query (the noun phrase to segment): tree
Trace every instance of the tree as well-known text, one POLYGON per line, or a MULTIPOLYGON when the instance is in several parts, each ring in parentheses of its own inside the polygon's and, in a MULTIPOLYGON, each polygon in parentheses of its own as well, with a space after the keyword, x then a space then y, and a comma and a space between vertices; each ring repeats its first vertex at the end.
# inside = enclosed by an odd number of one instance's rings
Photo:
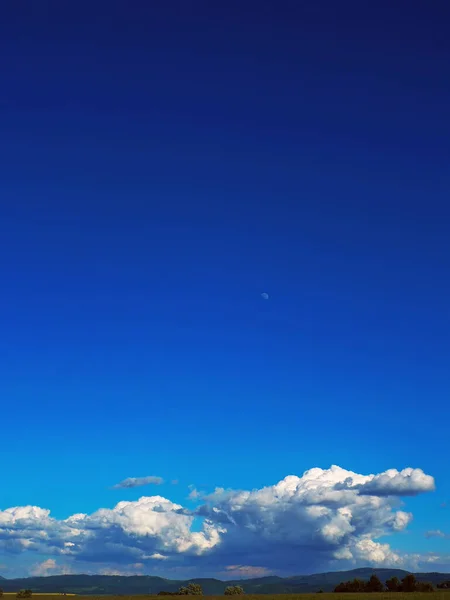
POLYGON ((392 578, 387 580, 386 583, 387 590, 390 592, 396 592, 400 591, 401 585, 400 580, 396 577, 392 577, 392 578))
POLYGON ((428 582, 418 582, 416 588, 417 591, 420 592, 434 592, 434 589, 432 583, 428 582))
POLYGON ((242 587, 238 585, 234 586, 227 586, 224 592, 225 595, 242 595, 245 593, 242 587))
POLYGON ((32 594, 32 592, 30 589, 26 589, 24 590, 20 590, 16 596, 18 598, 24 599, 27 598, 31 598, 32 594))
POLYGON ((440 589, 450 589, 450 580, 448 580, 437 584, 437 588, 440 589))
POLYGON ((370 578, 365 587, 365 591, 368 592, 381 592, 385 589, 382 583, 378 577, 374 574, 370 577, 370 578))
POLYGON ((201 584, 193 583, 189 583, 187 587, 188 591, 188 595, 203 595, 203 591, 200 585, 201 584))
POLYGON ((181 587, 178 593, 180 595, 203 595, 203 591, 200 585, 196 583, 189 583, 187 587, 181 587))
POLYGON ((412 592, 416 591, 417 587, 417 582, 415 577, 413 574, 409 574, 404 578, 402 579, 401 586, 401 591, 404 592, 412 592))
POLYGON ((355 578, 353 581, 349 582, 348 587, 348 591, 351 592, 356 593, 363 592, 365 591, 366 583, 362 580, 355 578))
POLYGON ((0 599, 3 595, 3 591, 4 590, 0 589, 0 599))
POLYGON ((352 581, 349 581, 340 583, 334 590, 334 592, 339 593, 359 593, 364 592, 366 587, 366 583, 362 580, 356 578, 352 581))

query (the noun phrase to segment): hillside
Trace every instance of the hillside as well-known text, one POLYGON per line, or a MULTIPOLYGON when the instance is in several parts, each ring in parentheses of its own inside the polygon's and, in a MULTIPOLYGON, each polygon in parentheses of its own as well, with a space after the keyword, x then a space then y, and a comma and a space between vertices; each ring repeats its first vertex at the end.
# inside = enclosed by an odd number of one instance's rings
MULTIPOLYGON (((407 571, 396 569, 383 569, 361 568, 348 571, 322 573, 318 574, 294 576, 285 578, 274 576, 245 580, 223 581, 214 578, 204 579, 200 578, 186 581, 172 580, 151 576, 77 575, 66 575, 17 579, 8 579, 2 578, 1 587, 5 592, 28 588, 35 592, 46 593, 62 592, 89 595, 109 594, 113 595, 124 594, 130 595, 145 594, 157 594, 160 590, 175 591, 192 581, 200 583, 206 595, 221 595, 227 585, 241 584, 247 593, 264 594, 297 593, 315 592, 321 589, 325 591, 331 591, 339 582, 355 578, 368 579, 374 572, 383 582, 394 576, 401 578, 406 575, 407 571)), ((450 574, 436 573, 416 573, 418 581, 430 581, 435 585, 440 582, 450 579, 450 574)))

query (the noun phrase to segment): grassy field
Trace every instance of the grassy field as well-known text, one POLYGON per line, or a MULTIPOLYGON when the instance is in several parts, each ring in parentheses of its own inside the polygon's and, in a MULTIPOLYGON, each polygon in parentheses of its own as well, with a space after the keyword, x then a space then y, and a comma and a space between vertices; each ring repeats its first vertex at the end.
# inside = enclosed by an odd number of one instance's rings
MULTIPOLYGON (((450 590, 437 590, 436 592, 430 593, 389 593, 385 592, 379 593, 359 593, 339 594, 335 593, 311 594, 302 594, 258 595, 246 594, 242 600, 433 600, 450 600, 450 590)), ((126 595, 116 596, 107 596, 108 600, 164 600, 170 600, 170 596, 165 597, 150 595, 126 595)), ((40 600, 55 600, 55 596, 62 596, 62 594, 46 594, 34 593, 33 597, 38 596, 40 600)), ((106 596, 81 596, 76 595, 76 600, 105 600, 106 596)), ((204 596, 210 600, 224 600, 225 596, 204 596)), ((4 593, 3 597, 7 597, 10 600, 15 597, 15 593, 4 593)), ((65 594, 68 596, 75 596, 75 594, 65 594)))

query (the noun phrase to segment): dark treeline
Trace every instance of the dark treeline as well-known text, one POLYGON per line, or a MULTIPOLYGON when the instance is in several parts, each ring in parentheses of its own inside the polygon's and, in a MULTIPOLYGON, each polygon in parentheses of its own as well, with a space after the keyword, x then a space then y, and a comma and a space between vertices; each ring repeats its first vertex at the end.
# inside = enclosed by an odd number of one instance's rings
POLYGON ((437 584, 437 588, 440 589, 450 589, 450 580, 448 580, 437 584))
MULTIPOLYGON (((361 593, 382 592, 386 591, 391 592, 434 592, 433 584, 426 582, 418 582, 413 574, 409 574, 400 581, 396 576, 386 581, 385 586, 376 575, 372 575, 368 581, 356 579, 338 584, 334 590, 337 593, 361 593)), ((444 583, 437 586, 442 587, 444 583)))
POLYGON ((172 595, 170 596, 177 595, 203 595, 203 591, 200 585, 195 583, 190 583, 187 587, 182 587, 176 592, 159 591, 158 595, 165 595, 163 596, 172 595))

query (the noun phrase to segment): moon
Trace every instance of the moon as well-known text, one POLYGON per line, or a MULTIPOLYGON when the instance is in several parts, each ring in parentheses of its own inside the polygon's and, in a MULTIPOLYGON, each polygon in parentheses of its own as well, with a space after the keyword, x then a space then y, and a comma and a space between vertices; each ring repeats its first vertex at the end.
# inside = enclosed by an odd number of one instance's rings
POLYGON ((264 300, 268 300, 269 298, 269 294, 265 292, 263 292, 262 294, 261 292, 261 296, 264 300))

